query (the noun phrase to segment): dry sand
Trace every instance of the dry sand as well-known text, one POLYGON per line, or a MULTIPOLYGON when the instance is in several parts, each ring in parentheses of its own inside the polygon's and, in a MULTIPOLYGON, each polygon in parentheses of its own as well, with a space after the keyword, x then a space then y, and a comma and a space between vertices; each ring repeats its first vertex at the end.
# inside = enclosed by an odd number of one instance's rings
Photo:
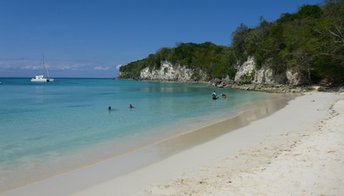
POLYGON ((154 186, 146 190, 147 195, 344 195, 344 101, 342 97, 334 106, 329 109, 329 116, 322 120, 311 125, 305 129, 285 133, 278 136, 268 137, 263 142, 252 149, 240 151, 237 155, 227 157, 211 165, 208 165, 191 172, 183 174, 181 177, 165 184, 154 186), (271 143, 272 139, 276 142, 271 143))
POLYGON ((101 163, 98 170, 82 169, 71 174, 59 176, 5 193, 3 195, 64 195, 73 193, 73 195, 222 195, 338 195, 344 194, 344 94, 314 92, 298 97, 290 102, 286 107, 267 117, 253 122, 248 125, 201 144, 197 145, 157 162, 136 170, 130 173, 104 181, 92 180, 108 175, 112 162, 108 161, 101 163), (67 184, 78 184, 75 180, 83 182, 83 186, 70 188, 67 184))
POLYGON ((298 97, 281 110, 263 119, 253 122, 249 125, 205 143, 179 153, 166 159, 125 175, 94 186, 76 193, 76 195, 323 195, 340 195, 344 193, 344 94, 314 92, 298 97))

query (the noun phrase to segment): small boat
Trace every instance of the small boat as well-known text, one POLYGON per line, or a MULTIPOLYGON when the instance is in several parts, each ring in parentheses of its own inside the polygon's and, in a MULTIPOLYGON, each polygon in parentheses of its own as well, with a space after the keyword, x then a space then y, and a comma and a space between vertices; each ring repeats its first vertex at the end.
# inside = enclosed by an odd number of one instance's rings
POLYGON ((36 75, 33 79, 32 77, 31 82, 36 82, 43 83, 52 82, 55 80, 52 78, 50 78, 48 70, 46 66, 45 67, 44 55, 43 58, 43 66, 46 72, 47 76, 45 79, 44 75, 36 75))
POLYGON ((55 80, 52 78, 44 78, 44 75, 39 75, 35 76, 35 77, 31 79, 31 82, 52 82, 55 80))

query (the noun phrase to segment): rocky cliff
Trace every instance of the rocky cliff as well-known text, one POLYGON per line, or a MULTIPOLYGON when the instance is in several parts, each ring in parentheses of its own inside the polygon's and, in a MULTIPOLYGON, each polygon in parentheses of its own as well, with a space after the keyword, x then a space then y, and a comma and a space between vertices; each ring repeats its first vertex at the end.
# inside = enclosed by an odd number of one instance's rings
MULTIPOLYGON (((279 85, 279 84, 295 86, 305 84, 305 80, 300 73, 291 70, 281 73, 277 73, 267 66, 264 66, 259 69, 257 67, 255 61, 253 57, 249 57, 246 62, 236 67, 237 71, 233 81, 228 77, 220 79, 213 79, 213 84, 220 86, 225 86, 231 83, 240 84, 238 85, 249 84, 274 85, 279 85)), ((174 65, 168 61, 164 61, 159 68, 154 68, 146 67, 140 70, 140 75, 139 79, 144 80, 153 80, 176 81, 180 81, 184 82, 191 81, 208 81, 210 77, 202 70, 195 70, 179 65, 174 65)))
POLYGON ((147 67, 141 70, 140 75, 140 79, 147 80, 156 80, 177 81, 193 81, 197 80, 198 81, 202 81, 206 80, 206 75, 203 71, 199 70, 195 70, 187 68, 184 66, 177 65, 173 65, 167 61, 163 61, 165 62, 162 62, 160 68, 156 69, 151 69, 147 67))
POLYGON ((234 82, 238 84, 251 84, 249 83, 258 84, 263 84, 274 85, 283 84, 295 86, 301 85, 305 83, 305 82, 304 78, 302 78, 300 73, 290 70, 285 71, 287 72, 278 73, 266 66, 264 66, 259 69, 257 68, 253 57, 249 57, 247 61, 237 67, 237 72, 234 79, 234 82))

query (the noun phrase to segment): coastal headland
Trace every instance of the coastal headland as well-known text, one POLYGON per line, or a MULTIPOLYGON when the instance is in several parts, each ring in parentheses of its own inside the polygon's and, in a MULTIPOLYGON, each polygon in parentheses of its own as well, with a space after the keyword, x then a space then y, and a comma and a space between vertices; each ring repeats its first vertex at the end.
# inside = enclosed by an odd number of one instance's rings
MULTIPOLYGON (((70 195, 210 195, 343 195, 344 191, 344 55, 344 25, 343 20, 344 0, 338 1, 326 1, 317 5, 302 5, 295 13, 284 13, 274 21, 268 21, 261 17, 258 25, 251 27, 241 24, 230 35, 229 45, 220 45, 207 41, 200 43, 177 43, 175 47, 163 47, 141 59, 118 66, 118 79, 127 80, 207 83, 207 92, 224 88, 229 92, 233 89, 270 92, 272 99, 254 102, 256 97, 242 96, 238 100, 250 98, 248 106, 231 116, 216 120, 209 109, 194 125, 189 121, 178 127, 167 127, 176 131, 174 135, 169 135, 116 155, 111 155, 91 163, 82 161, 86 156, 74 154, 84 165, 30 180, 17 168, 21 176, 8 185, 3 183, 14 175, 2 176, 0 187, 5 187, 0 194, 5 196, 70 195)), ((207 108, 202 105, 188 108, 178 103, 205 103, 194 99, 193 94, 186 95, 179 93, 180 97, 188 97, 187 101, 176 101, 173 87, 160 92, 169 93, 166 97, 158 97, 155 102, 161 104, 154 106, 148 101, 156 92, 154 87, 144 88, 148 96, 143 100, 136 85, 125 90, 112 90, 93 95, 94 99, 108 95, 118 98, 117 101, 135 97, 148 112, 153 108, 166 108, 167 96, 171 102, 170 110, 156 112, 153 120, 160 121, 164 116, 166 123, 174 121, 173 117, 165 114, 191 118, 190 108, 207 108), (186 109, 183 115, 179 115, 180 108, 186 109), (129 96, 119 96, 125 92, 129 91, 129 96)), ((134 113, 139 106, 135 103, 135 110, 124 114, 140 120, 137 127, 129 127, 134 123, 126 118, 114 118, 109 125, 116 119, 127 123, 129 131, 138 130, 151 120, 143 119, 148 113, 134 113)), ((83 131, 95 126, 96 133, 85 139, 71 140, 70 144, 91 140, 98 136, 103 120, 99 114, 83 122, 91 123, 83 131)), ((52 167, 44 161, 31 162, 27 160, 28 165, 38 166, 43 173, 52 167)), ((234 99, 228 99, 225 94, 220 100, 226 100, 235 108, 234 99)), ((215 91, 213 99, 209 99, 210 103, 219 103, 215 91)), ((94 70, 107 70, 109 67, 97 66, 94 70)), ((221 114, 232 114, 229 108, 221 114)), ((218 105, 215 111, 227 108, 218 105)), ((94 111, 90 109, 83 114, 90 114, 94 111)), ((79 103, 67 109, 80 107, 79 103)), ((105 111, 108 116, 116 112, 105 111)), ((105 150, 114 151, 114 146, 105 150)), ((112 138, 103 134, 103 138, 112 138)), ((62 139, 68 138, 65 134, 62 139)))

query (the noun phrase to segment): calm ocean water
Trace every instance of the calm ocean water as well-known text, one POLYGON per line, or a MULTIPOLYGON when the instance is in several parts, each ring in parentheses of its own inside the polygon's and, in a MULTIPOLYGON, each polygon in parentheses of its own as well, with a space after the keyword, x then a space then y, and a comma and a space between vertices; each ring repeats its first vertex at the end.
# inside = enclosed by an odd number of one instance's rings
POLYGON ((226 89, 216 89, 217 93, 225 92, 230 98, 213 101, 210 96, 214 87, 198 84, 185 84, 131 81, 122 81, 107 79, 55 79, 55 83, 39 84, 32 84, 28 78, 0 78, 1 83, 0 87, 0 187, 24 174, 30 179, 35 175, 41 175, 45 172, 76 166, 87 159, 91 162, 138 147, 159 139, 179 133, 188 129, 192 129, 237 112, 244 105, 269 98, 267 94, 226 89), (131 103, 136 107, 131 110, 127 107, 131 103), (112 111, 108 113, 107 106, 112 106, 112 111))

